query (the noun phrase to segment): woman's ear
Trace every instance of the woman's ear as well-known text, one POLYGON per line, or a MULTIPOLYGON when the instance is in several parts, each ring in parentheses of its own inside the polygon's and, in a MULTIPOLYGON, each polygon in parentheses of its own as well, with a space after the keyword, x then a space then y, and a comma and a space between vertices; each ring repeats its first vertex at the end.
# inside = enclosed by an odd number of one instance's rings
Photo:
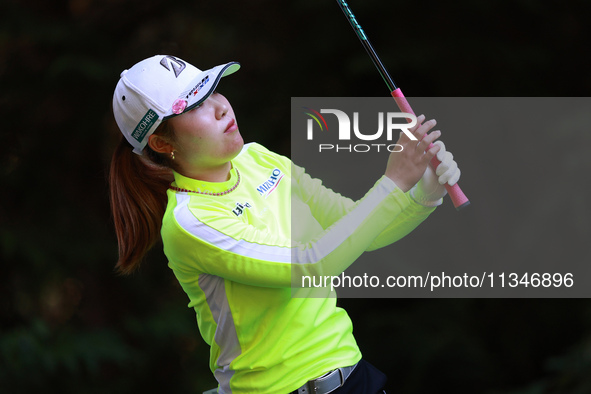
POLYGON ((172 145, 162 136, 155 134, 150 135, 148 140, 148 144, 152 150, 158 153, 163 153, 170 154, 174 149, 172 145))

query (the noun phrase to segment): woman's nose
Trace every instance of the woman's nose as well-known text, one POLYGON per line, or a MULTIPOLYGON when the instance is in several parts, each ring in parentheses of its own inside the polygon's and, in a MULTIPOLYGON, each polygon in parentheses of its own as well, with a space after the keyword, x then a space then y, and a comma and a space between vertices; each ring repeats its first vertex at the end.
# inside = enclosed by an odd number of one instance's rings
POLYGON ((228 106, 224 103, 220 101, 216 101, 216 115, 218 119, 220 119, 225 116, 228 111, 228 106))

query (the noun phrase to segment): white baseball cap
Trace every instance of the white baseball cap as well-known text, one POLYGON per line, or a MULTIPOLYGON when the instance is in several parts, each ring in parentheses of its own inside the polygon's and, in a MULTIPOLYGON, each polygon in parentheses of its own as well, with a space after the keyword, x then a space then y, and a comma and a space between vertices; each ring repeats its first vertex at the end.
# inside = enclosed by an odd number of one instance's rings
POLYGON ((148 141, 148 137, 153 133, 161 122, 168 118, 179 115, 194 108, 202 103, 213 93, 219 82, 220 78, 233 73, 240 68, 240 63, 232 62, 203 71, 176 57, 168 55, 157 55, 137 63, 129 69, 122 72, 113 97, 113 108, 115 119, 123 135, 133 147, 134 152, 141 155, 148 141))

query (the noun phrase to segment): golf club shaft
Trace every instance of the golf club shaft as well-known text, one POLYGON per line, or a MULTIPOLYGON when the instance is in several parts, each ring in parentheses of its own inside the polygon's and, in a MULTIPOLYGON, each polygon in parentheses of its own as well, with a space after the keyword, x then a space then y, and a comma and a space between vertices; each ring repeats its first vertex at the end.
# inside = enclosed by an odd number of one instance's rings
MULTIPOLYGON (((337 0, 337 2, 369 55, 372 61, 382 77, 399 108, 403 112, 415 114, 399 87, 396 85, 371 44, 368 39, 365 33, 357 21, 354 15, 347 4, 344 0, 337 0)), ((459 210, 471 204, 468 199, 462 191, 457 183, 451 187, 449 184, 444 185, 456 209, 459 210)), ((435 170, 441 162, 435 156, 431 161, 431 165, 435 170)), ((431 148, 432 144, 428 147, 431 148)))

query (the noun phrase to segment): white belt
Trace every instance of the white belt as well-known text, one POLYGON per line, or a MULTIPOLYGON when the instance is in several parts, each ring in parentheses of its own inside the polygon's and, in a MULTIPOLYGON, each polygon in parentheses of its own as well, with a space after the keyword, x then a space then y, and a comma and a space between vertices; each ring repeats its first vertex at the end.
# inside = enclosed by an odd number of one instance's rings
POLYGON ((357 363, 356 365, 336 369, 330 372, 325 375, 313 380, 311 380, 306 383, 297 390, 297 394, 327 394, 332 392, 338 388, 344 385, 346 380, 357 366, 357 363))

